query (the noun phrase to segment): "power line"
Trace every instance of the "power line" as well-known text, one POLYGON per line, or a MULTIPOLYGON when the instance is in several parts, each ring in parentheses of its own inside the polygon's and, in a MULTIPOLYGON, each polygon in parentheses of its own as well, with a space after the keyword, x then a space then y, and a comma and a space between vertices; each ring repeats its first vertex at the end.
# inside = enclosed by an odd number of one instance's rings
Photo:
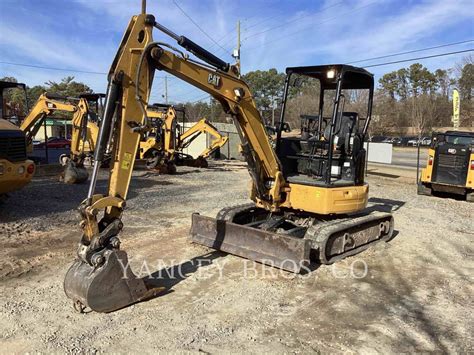
POLYGON ((286 26, 291 23, 295 22, 303 18, 314 15, 314 14, 323 12, 329 9, 339 5, 343 3, 342 1, 337 3, 336 3, 327 7, 310 14, 307 14, 296 18, 273 27, 268 28, 264 30, 248 35, 245 39, 246 40, 252 37, 254 37, 267 32, 274 30, 274 29, 286 26))
POLYGON ((257 22, 245 28, 246 31, 248 31, 248 30, 264 23, 264 22, 268 22, 268 21, 278 17, 282 15, 281 14, 277 14, 261 21, 257 21, 257 22))
POLYGON ((193 104, 208 98, 211 96, 207 94, 206 95, 196 100, 189 102, 189 103, 193 104))
POLYGON ((89 74, 100 75, 105 75, 109 73, 103 72, 97 72, 80 70, 72 69, 68 69, 51 67, 47 67, 36 65, 34 65, 19 63, 10 62, 0 61, 0 64, 5 64, 17 66, 29 67, 48 70, 62 71, 67 72, 72 72, 89 74))
POLYGON ((470 52, 474 51, 474 49, 467 49, 469 50, 464 50, 452 52, 442 53, 434 55, 427 56, 402 60, 395 61, 376 64, 364 66, 364 68, 376 67, 381 66, 406 62, 414 61, 418 60, 427 59, 445 56, 463 53, 470 52))
MULTIPOLYGON (((363 67, 366 68, 372 67, 383 66, 393 64, 418 60, 428 59, 432 58, 445 56, 463 53, 470 52, 474 51, 474 49, 467 49, 469 50, 465 50, 450 52, 437 54, 428 56, 413 58, 403 60, 388 62, 370 65, 363 67)), ((206 94, 206 95, 200 98, 190 102, 189 103, 193 104, 197 102, 201 101, 209 97, 210 96, 206 94)), ((467 41, 462 41, 465 42, 469 42, 467 41)))
MULTIPOLYGON (((222 43, 222 41, 226 38, 230 36, 228 35, 233 35, 231 39, 232 40, 234 40, 234 37, 236 37, 235 31, 234 29, 224 35, 218 39, 217 38, 217 42, 222 43)), ((209 50, 215 46, 216 46, 213 42, 208 49, 209 50)))
POLYGON ((387 58, 397 56, 408 54, 436 49, 468 43, 473 42, 474 40, 470 39, 472 40, 467 40, 463 41, 450 43, 436 46, 413 50, 402 52, 376 57, 359 60, 346 63, 344 64, 353 64, 362 62, 375 60, 387 58))
MULTIPOLYGON (((109 73, 105 72, 97 72, 74 69, 51 67, 50 67, 20 63, 1 61, 0 60, 0 64, 3 64, 17 66, 28 67, 40 69, 59 71, 65 72, 80 73, 98 75, 106 75, 109 73)), ((160 76, 155 76, 155 78, 164 78, 164 76, 158 77, 160 76)), ((169 79, 178 79, 174 77, 173 77, 169 77, 169 79)))
MULTIPOLYGON (((333 17, 323 20, 318 23, 311 24, 313 25, 311 26, 315 26, 329 22, 333 20, 337 20, 352 13, 363 9, 373 5, 377 3, 375 1, 370 3, 363 6, 358 7, 337 16, 333 17)), ((272 43, 280 41, 283 38, 291 36, 299 33, 308 30, 308 28, 305 28, 283 36, 281 36, 277 39, 270 41, 269 41, 264 44, 265 46, 272 43)), ((257 45, 259 46, 255 46, 247 48, 247 50, 250 49, 259 48, 263 46, 261 45, 257 45)))
POLYGON ((226 49, 222 46, 216 41, 197 23, 183 10, 175 0, 173 0, 174 5, 193 23, 203 34, 215 44, 219 47, 226 53, 230 55, 230 54, 227 49, 226 49))

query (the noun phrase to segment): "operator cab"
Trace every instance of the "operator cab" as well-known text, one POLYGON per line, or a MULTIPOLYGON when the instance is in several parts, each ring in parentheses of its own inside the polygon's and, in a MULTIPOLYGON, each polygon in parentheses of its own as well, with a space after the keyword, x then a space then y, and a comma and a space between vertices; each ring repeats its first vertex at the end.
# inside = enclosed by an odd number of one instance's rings
MULTIPOLYGON (((88 102, 89 107, 87 120, 99 124, 100 122, 101 112, 103 112, 104 105, 103 101, 106 95, 102 93, 83 93, 78 96, 84 99, 88 102)), ((84 128, 87 124, 86 121, 84 128)))
POLYGON ((11 82, 7 81, 0 81, 0 119, 4 119, 9 121, 19 126, 21 121, 25 118, 25 113, 28 109, 27 94, 26 89, 26 85, 22 83, 11 82), (21 105, 16 106, 7 105, 7 102, 12 95, 17 94, 13 91, 20 91, 19 96, 25 99, 21 105))
POLYGON ((283 167, 283 174, 288 182, 314 186, 344 186, 363 185, 366 153, 363 144, 371 117, 374 87, 373 75, 363 69, 345 65, 324 65, 322 66, 295 67, 287 68, 283 103, 279 130, 277 136, 277 153, 283 167), (285 123, 296 124, 298 120, 301 128, 299 134, 285 134, 282 129, 285 123))

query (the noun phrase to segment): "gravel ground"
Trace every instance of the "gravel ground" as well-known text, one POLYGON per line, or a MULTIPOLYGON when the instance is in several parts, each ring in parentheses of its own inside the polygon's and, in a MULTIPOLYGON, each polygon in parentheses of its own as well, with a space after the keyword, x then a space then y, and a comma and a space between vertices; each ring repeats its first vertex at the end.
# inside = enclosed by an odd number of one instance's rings
MULTIPOLYGON (((13 194, 0 208, 0 352, 49 352, 72 353, 184 351, 197 352, 356 352, 360 353, 415 352, 473 352, 473 234, 474 229, 473 206, 463 201, 417 196, 414 185, 379 176, 369 177, 371 202, 378 209, 393 210, 397 235, 390 243, 379 244, 368 251, 330 266, 322 266, 307 275, 294 275, 195 245, 187 241, 191 213, 196 211, 211 216, 224 206, 247 202, 248 173, 240 163, 212 164, 210 169, 181 168, 175 176, 155 175, 135 170, 124 220, 125 228, 121 236, 123 248, 128 252, 135 272, 144 275, 147 271, 166 270, 168 275, 177 270, 183 271, 159 281, 167 289, 158 298, 109 314, 77 314, 62 290, 63 277, 74 256, 75 245, 79 238, 77 205, 86 194, 87 185, 71 186, 62 184, 49 177, 37 178, 26 188, 13 194)), ((104 190, 107 182, 102 175, 98 188, 104 190)))

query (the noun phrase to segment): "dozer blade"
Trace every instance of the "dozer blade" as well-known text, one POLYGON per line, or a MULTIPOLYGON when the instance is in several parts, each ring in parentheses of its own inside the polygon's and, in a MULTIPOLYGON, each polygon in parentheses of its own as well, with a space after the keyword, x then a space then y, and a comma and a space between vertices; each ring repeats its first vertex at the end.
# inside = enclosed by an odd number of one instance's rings
POLYGON ((71 161, 69 161, 66 166, 64 172, 64 182, 68 184, 74 184, 81 183, 87 181, 88 177, 88 173, 86 169, 82 165, 81 167, 77 166, 71 161))
POLYGON ((191 241, 212 248, 219 250, 248 259, 292 272, 299 273, 302 267, 309 264, 309 259, 311 244, 309 240, 273 233, 204 216, 195 213, 192 216, 192 224, 190 234, 191 241))
POLYGON ((124 251, 118 250, 106 250, 102 255, 104 259, 103 264, 98 267, 94 267, 78 259, 72 265, 67 272, 64 283, 64 289, 67 296, 73 300, 75 307, 83 308, 88 307, 92 310, 98 312, 111 312, 155 296, 161 290, 157 289, 148 290, 143 280, 136 277, 131 270, 128 261, 127 255, 124 251))

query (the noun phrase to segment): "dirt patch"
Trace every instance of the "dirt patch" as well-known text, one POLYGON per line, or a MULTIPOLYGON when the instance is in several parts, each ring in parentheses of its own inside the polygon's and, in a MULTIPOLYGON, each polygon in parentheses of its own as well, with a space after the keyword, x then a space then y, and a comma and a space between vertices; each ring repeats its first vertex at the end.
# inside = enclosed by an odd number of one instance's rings
MULTIPOLYGON (((416 186, 374 176, 369 176, 371 204, 394 212, 397 235, 390 243, 380 244, 365 252, 331 266, 322 266, 307 275, 293 275, 189 243, 187 237, 192 211, 212 216, 223 207, 247 202, 248 173, 242 163, 212 165, 212 169, 179 168, 181 174, 170 176, 149 174, 143 171, 135 171, 124 219, 125 228, 121 236, 123 248, 128 252, 135 273, 147 273, 149 269, 166 291, 155 299, 109 314, 76 314, 62 291, 63 276, 72 260, 79 235, 77 206, 86 194, 87 185, 69 186, 44 177, 37 179, 25 189, 15 193, 0 208, 0 330, 0 345, 5 352, 56 352, 73 353, 162 351, 247 352, 412 352, 417 351, 470 352, 473 346, 472 305, 473 233, 472 205, 462 201, 416 196, 416 186)), ((106 183, 102 175, 97 188, 105 189, 106 183)))

